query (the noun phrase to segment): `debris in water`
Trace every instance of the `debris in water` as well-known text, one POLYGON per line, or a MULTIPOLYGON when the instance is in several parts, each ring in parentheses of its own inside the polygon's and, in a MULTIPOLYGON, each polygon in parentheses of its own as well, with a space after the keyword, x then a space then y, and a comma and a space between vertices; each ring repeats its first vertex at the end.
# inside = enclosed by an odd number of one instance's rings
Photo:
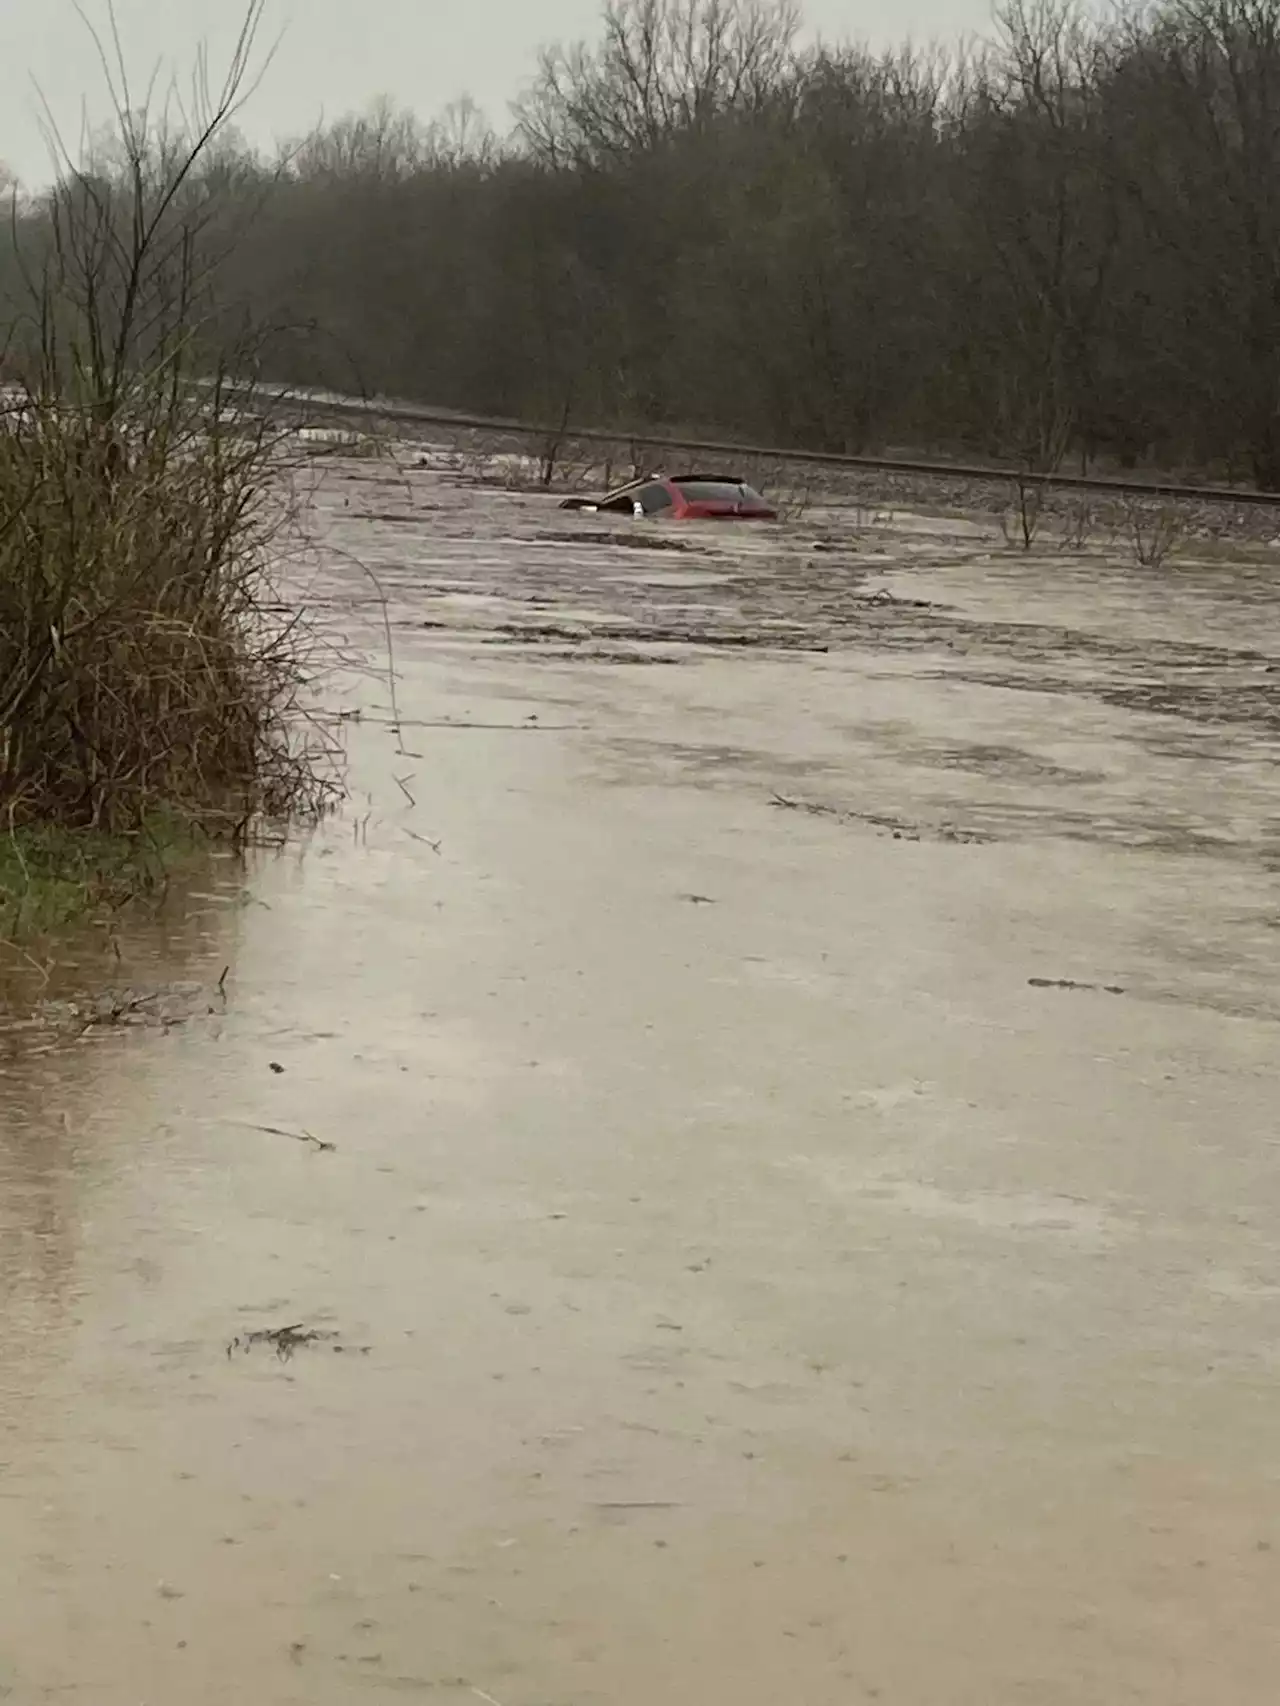
POLYGON ((405 827, 405 832, 414 840, 428 846, 438 857, 441 853, 442 840, 438 839, 434 840, 405 827))
POLYGON ((270 1135, 280 1136, 302 1144, 313 1146, 316 1152, 325 1153, 336 1152, 336 1143, 320 1140, 304 1128, 296 1132, 283 1128, 252 1122, 236 1122, 241 1124, 247 1129, 270 1135))
POLYGON ((870 605, 888 605, 900 608, 925 610, 941 608, 930 601, 908 598, 893 594, 886 588, 882 587, 867 595, 865 602, 870 605))
POLYGON ((984 844, 996 839, 984 831, 964 829, 946 822, 932 826, 912 823, 892 815, 847 809, 826 803, 806 800, 783 795, 774 791, 770 802, 775 807, 848 823, 861 823, 890 834, 894 840, 916 842, 926 839, 953 844, 984 844))
POLYGON ((207 985, 196 983, 174 983, 148 989, 127 988, 102 990, 98 993, 65 1000, 44 1001, 36 1008, 40 1023, 66 1029, 76 1035, 116 1028, 147 1027, 166 1030, 195 1018, 213 1015, 220 1010, 212 1004, 215 996, 225 1005, 225 972, 212 993, 207 985))
POLYGON ((602 1511, 617 1512, 627 1512, 649 1510, 671 1510, 683 1508, 680 1501, 666 1500, 633 1500, 631 1501, 594 1501, 594 1508, 602 1511))
POLYGON ((229 1360, 237 1350, 248 1354, 256 1345, 271 1345, 281 1363, 289 1361, 300 1346, 336 1340, 338 1336, 335 1332, 309 1329, 301 1322, 272 1329, 255 1330, 232 1338, 226 1347, 229 1360))
POLYGON ((1126 993, 1124 986, 1081 981, 1059 978, 1030 977, 1027 981, 1029 986, 1037 988, 1053 988, 1080 991, 1102 992, 1114 995, 1122 995, 1126 993))

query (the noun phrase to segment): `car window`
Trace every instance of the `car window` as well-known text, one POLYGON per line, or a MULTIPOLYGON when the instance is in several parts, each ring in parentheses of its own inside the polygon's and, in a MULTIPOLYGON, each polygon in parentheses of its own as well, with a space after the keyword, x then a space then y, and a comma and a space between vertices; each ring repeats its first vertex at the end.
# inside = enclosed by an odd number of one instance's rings
POLYGON ((654 482, 640 489, 639 500, 646 515, 651 515, 673 506, 673 501, 665 486, 654 482))
POLYGON ((758 506, 764 503, 763 498, 752 488, 744 484, 707 480, 683 480, 676 482, 683 497, 690 503, 727 503, 758 506))

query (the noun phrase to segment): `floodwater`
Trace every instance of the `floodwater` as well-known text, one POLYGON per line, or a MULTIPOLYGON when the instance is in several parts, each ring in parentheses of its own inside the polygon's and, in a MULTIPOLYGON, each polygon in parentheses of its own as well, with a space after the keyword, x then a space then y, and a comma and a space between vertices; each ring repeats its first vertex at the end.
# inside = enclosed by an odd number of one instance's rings
POLYGON ((0 1698, 107 1706, 329 1706, 386 1696, 505 1706, 1270 1706, 1280 1671, 1280 899, 1280 646, 1275 569, 1262 555, 1149 570, 1099 555, 1014 557, 975 525, 824 513, 769 532, 617 530, 440 470, 335 462, 314 491, 309 600, 342 637, 345 664, 323 691, 346 736, 351 802, 320 834, 249 871, 216 865, 103 955, 69 947, 46 985, 16 966, 0 1053, 0 1698), (36 998, 104 997, 111 1020, 80 1026, 36 998))

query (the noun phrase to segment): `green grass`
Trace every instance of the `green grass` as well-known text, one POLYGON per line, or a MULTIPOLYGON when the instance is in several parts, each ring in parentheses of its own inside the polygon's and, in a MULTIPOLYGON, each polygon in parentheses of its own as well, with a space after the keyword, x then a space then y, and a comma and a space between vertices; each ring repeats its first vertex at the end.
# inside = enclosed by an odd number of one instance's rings
POLYGON ((162 894, 171 872, 194 855, 204 841, 185 823, 158 813, 137 834, 113 835, 97 831, 31 826, 0 834, 0 940, 51 934, 84 921, 116 913, 136 900, 162 894))

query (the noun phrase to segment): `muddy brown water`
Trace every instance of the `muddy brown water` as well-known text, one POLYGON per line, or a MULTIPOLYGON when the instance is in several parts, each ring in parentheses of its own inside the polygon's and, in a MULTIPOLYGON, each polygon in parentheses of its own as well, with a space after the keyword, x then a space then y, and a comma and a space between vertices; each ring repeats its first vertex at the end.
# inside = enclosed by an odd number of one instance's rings
POLYGON ((365 663, 327 684, 326 708, 347 714, 350 806, 306 845, 185 883, 158 920, 122 931, 116 957, 71 943, 43 990, 30 968, 10 967, 0 1066, 0 1698, 104 1706, 322 1706, 386 1695, 513 1706, 1208 1706, 1272 1702, 1280 1660, 1280 1004, 1278 583, 1267 563, 1189 562, 1156 574, 1102 556, 1014 558, 972 526, 825 515, 767 535, 694 530, 678 557, 573 537, 549 502, 356 463, 332 465, 313 496, 319 545, 307 591, 365 663), (56 1024, 34 1007, 101 988, 175 989, 153 1023, 56 1024), (398 675, 392 705, 373 575, 386 593, 398 675))

